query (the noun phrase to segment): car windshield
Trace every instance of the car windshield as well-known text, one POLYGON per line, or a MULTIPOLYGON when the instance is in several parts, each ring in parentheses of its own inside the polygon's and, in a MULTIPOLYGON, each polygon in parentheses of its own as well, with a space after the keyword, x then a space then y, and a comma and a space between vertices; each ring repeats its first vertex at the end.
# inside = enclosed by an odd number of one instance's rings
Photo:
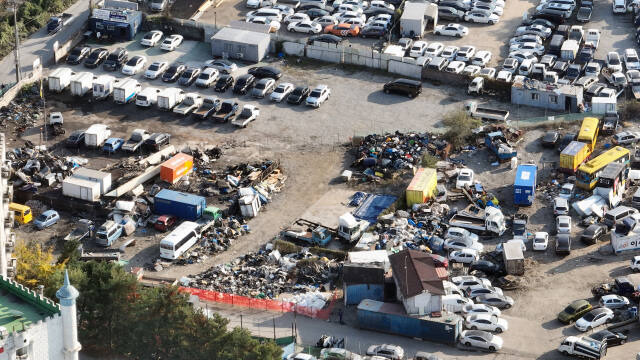
POLYGON ((576 308, 571 305, 570 305, 568 306, 564 309, 564 311, 565 313, 570 314, 574 314, 576 312, 576 308))
POLYGON ((266 85, 266 83, 258 82, 260 83, 256 84, 255 88, 259 90, 265 89, 266 85))
POLYGON ((310 97, 319 97, 321 95, 321 91, 317 90, 313 90, 315 91, 311 92, 310 97))
POLYGON ((42 214, 38 216, 37 219, 37 220, 42 222, 46 220, 47 218, 48 217, 43 214, 42 214))
POLYGON ((147 39, 147 40, 152 38, 154 34, 152 33, 148 33, 144 35, 143 39, 147 39))
POLYGON ((273 91, 276 93, 283 93, 285 90, 285 88, 283 87, 278 87, 273 91))
POLYGON ((470 176, 468 175, 460 175, 459 177, 458 175, 458 180, 463 181, 468 181, 470 180, 470 176))
POLYGON ((590 312, 591 313, 586 314, 583 318, 584 320, 589 321, 589 322, 593 320, 595 316, 595 314, 590 312))
POLYGON ((609 63, 613 65, 616 65, 620 63, 619 59, 616 57, 611 57, 609 63))
POLYGON ((80 48, 75 48, 71 51, 71 55, 80 55, 82 51, 82 49, 80 48))
POLYGON ((126 63, 126 65, 131 66, 133 66, 137 64, 138 60, 138 59, 139 58, 135 57, 133 58, 126 63))
POLYGON ((118 55, 117 53, 113 53, 111 54, 107 57, 107 61, 108 60, 114 61, 118 59, 118 55))
POLYGON ((150 64, 149 70, 151 71, 155 71, 159 70, 160 66, 159 68, 159 65, 153 64, 151 66, 150 64))

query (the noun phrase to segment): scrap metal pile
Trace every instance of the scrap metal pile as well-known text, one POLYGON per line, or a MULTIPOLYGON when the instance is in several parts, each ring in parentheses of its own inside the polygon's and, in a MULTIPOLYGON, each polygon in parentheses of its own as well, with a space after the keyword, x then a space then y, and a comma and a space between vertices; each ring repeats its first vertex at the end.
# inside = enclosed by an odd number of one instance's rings
POLYGON ((36 90, 35 94, 26 94, 17 97, 6 106, 0 108, 0 126, 5 128, 11 124, 15 125, 15 131, 17 134, 21 134, 27 129, 36 126, 40 120, 42 108, 42 104, 36 90))
POLYGON ((200 242, 186 253, 176 264, 183 265, 202 262, 209 255, 213 255, 219 252, 226 251, 237 238, 250 232, 250 228, 242 217, 237 218, 232 216, 231 217, 218 219, 214 225, 202 233, 200 242))
POLYGON ((230 196, 234 194, 241 188, 251 187, 258 192, 261 197, 262 202, 266 203, 270 197, 270 193, 280 191, 287 177, 282 172, 277 161, 267 160, 262 162, 252 164, 244 163, 228 167, 223 170, 217 170, 207 167, 197 169, 200 181, 196 181, 191 184, 189 189, 202 195, 207 197, 218 196, 230 196))

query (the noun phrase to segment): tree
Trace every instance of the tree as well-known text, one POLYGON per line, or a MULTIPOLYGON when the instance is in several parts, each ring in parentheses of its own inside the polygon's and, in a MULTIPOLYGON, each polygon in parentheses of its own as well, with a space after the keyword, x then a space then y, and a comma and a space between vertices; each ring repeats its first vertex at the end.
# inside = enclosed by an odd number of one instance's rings
POLYGON ((42 248, 41 244, 37 243, 27 243, 23 241, 19 241, 16 246, 13 252, 17 260, 17 267, 16 280, 20 283, 32 288, 34 288, 40 285, 48 286, 52 277, 55 273, 60 271, 64 268, 64 264, 56 264, 51 248, 42 248))
POLYGON ((469 115, 464 110, 460 109, 446 114, 443 120, 443 124, 448 128, 444 135, 445 139, 450 142, 453 148, 457 148, 461 147, 467 143, 467 139, 472 135, 472 130, 478 127, 482 124, 480 120, 473 118, 469 115))

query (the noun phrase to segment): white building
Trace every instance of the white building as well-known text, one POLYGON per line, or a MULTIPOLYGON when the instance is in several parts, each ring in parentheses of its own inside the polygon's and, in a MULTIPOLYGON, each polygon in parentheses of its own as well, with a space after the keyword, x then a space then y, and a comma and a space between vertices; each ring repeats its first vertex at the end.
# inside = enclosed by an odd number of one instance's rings
POLYGON ((10 280, 0 278, 0 360, 78 360, 79 353, 81 346, 77 339, 77 325, 75 301, 79 293, 69 282, 68 274, 65 273, 64 285, 60 288, 56 294, 60 301, 59 305, 27 288, 10 280))

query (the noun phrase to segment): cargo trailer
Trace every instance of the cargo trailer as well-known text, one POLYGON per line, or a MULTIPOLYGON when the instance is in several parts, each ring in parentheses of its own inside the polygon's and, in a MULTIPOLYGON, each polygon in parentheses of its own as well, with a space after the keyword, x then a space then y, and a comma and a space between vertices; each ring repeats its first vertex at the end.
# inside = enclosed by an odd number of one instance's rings
POLYGON ((83 200, 91 202, 95 202, 99 201, 100 197, 100 185, 99 183, 88 180, 73 177, 69 177, 64 179, 62 185, 63 195, 66 196, 83 200))
POLYGON ((577 170, 580 165, 586 161, 587 161, 591 153, 590 149, 588 145, 584 143, 576 141, 571 141, 563 150, 560 155, 559 162, 559 171, 567 173, 574 174, 577 170))
POLYGON ((56 69, 51 72, 48 77, 48 85, 49 91, 59 93, 63 91, 67 86, 69 86, 72 74, 72 70, 69 68, 62 67, 57 69, 56 69))
POLYGON ((93 88, 93 99, 100 100, 105 99, 110 96, 113 92, 113 88, 116 81, 115 77, 108 75, 100 75, 94 80, 92 84, 93 88))
POLYGON ((70 90, 72 95, 77 96, 83 96, 92 90, 93 86, 93 82, 94 78, 92 73, 88 72, 81 72, 72 76, 70 80, 70 90))
POLYGON ((532 164, 524 164, 518 166, 514 183, 514 205, 519 206, 531 206, 535 198, 535 191, 537 180, 537 166, 532 164))

